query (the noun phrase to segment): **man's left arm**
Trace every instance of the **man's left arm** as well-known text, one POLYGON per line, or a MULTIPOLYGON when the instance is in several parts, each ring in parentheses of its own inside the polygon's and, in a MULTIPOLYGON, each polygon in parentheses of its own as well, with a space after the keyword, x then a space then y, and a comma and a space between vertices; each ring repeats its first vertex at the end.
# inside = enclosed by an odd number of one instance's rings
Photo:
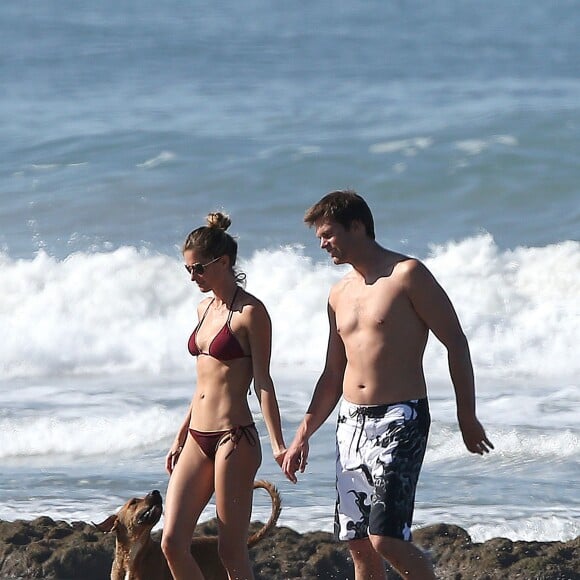
POLYGON ((468 342, 462 328, 455 310, 447 294, 428 269, 418 260, 410 260, 406 265, 405 286, 416 312, 447 350, 449 370, 455 393, 457 408, 457 417, 465 445, 470 452, 482 455, 490 451, 493 447, 476 415, 474 375, 468 342))

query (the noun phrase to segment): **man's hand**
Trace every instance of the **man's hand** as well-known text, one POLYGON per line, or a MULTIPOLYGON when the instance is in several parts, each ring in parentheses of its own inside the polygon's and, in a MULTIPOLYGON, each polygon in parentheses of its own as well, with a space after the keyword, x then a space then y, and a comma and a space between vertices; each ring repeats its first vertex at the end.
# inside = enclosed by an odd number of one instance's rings
POLYGON ((483 427, 474 415, 467 418, 461 417, 459 419, 459 424, 465 446, 470 452, 482 455, 495 448, 488 438, 483 427))
POLYGON ((295 439, 286 452, 282 465, 282 469, 287 478, 292 482, 297 483, 296 471, 304 472, 307 464, 307 460, 309 452, 308 440, 299 440, 295 439))

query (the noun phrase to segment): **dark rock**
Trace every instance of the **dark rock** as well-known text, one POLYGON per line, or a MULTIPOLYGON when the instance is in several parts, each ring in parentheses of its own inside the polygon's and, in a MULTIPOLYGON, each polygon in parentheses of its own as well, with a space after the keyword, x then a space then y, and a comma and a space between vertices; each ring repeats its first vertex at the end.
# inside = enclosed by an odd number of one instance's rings
MULTIPOLYGON (((580 537, 567 542, 527 542, 496 538, 483 543, 473 543, 466 531, 454 525, 438 524, 415 530, 414 542, 429 555, 435 564, 437 576, 442 580, 580 580, 580 537)), ((39 578, 69 580, 105 580, 109 578, 115 541, 113 536, 99 533, 92 525, 82 522, 68 523, 41 517, 29 522, 20 520, 9 522, 0 521, 0 580, 39 578)), ((349 580, 354 577, 352 561, 346 545, 334 541, 333 536, 325 532, 313 532, 301 534, 287 527, 277 527, 272 533, 250 551, 257 580, 349 580)), ((196 533, 202 535, 214 535, 218 532, 215 520, 199 524, 196 533)), ((400 578, 396 573, 388 571, 389 580, 400 578)), ((257 531, 261 524, 255 521, 250 528, 257 531)), ((160 536, 158 532, 152 535, 158 542, 160 536)))
POLYGON ((114 538, 95 533, 94 528, 89 524, 78 522, 74 525, 61 521, 56 522, 47 516, 29 522, 18 520, 11 522, 0 521, 0 578, 56 578, 72 580, 93 580, 109 578, 114 544, 114 538))
POLYGON ((495 538, 483 543, 473 543, 466 531, 458 527, 441 524, 426 527, 414 533, 414 540, 419 546, 430 554, 435 564, 438 577, 444 580, 496 580, 505 579, 536 580, 580 580, 580 537, 566 542, 534 542, 514 541, 504 538, 495 538))
POLYGON ((316 580, 353 577, 352 570, 352 563, 346 546, 335 542, 331 534, 322 532, 315 532, 300 534, 286 527, 277 527, 273 533, 250 551, 250 555, 254 564, 254 569, 256 580, 285 579, 292 579, 296 578, 316 580))

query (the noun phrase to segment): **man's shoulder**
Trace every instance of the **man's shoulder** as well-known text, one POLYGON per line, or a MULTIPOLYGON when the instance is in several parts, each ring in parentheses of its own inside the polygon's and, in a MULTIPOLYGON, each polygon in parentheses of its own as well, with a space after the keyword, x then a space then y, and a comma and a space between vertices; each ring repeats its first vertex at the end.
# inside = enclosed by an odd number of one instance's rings
POLYGON ((393 271, 402 274, 409 274, 421 270, 426 269, 425 265, 419 260, 419 259, 401 254, 395 254, 393 262, 393 271))
POLYGON ((404 259, 394 264, 393 271, 393 276, 399 279, 400 283, 407 288, 424 286, 425 287, 429 287, 434 279, 433 275, 425 264, 416 258, 411 257, 407 257, 404 259))

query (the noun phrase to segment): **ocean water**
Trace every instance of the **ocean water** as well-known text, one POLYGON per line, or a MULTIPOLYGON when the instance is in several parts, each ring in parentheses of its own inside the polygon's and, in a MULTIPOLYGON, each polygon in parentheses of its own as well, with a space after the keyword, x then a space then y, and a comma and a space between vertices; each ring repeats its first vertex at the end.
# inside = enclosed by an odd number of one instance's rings
MULTIPOLYGON (((165 493, 164 457, 195 388, 195 362, 185 348, 201 295, 184 272, 178 247, 209 211, 222 207, 231 215, 248 289, 262 299, 271 313, 274 331, 272 365, 287 441, 291 441, 323 364, 328 330, 325 308, 329 287, 346 272, 330 264, 302 219, 305 209, 331 189, 353 187, 365 197, 374 212, 379 243, 422 259, 450 293, 470 342, 477 381, 478 413, 497 449, 487 457, 473 457, 464 449, 455 420, 454 400, 443 348, 431 338, 424 358, 434 423, 417 495, 415 526, 444 522, 464 526, 477 542, 496 536, 530 540, 566 540, 580 535, 580 306, 580 119, 579 14, 577 1, 459 3, 302 2, 279 6, 257 0, 240 3, 133 2, 30 2, 0 5, 0 519, 13 520, 48 515, 56 519, 99 521, 129 498, 156 488, 165 493)), ((332 528, 334 493, 334 423, 330 419, 313 438, 309 468, 296 487, 284 480, 272 457, 254 395, 249 398, 261 433, 265 458, 259 474, 280 486, 284 508, 279 522, 301 531, 332 528)), ((254 518, 267 518, 267 501, 257 494, 254 518)), ((201 519, 215 515, 211 504, 201 519)))

